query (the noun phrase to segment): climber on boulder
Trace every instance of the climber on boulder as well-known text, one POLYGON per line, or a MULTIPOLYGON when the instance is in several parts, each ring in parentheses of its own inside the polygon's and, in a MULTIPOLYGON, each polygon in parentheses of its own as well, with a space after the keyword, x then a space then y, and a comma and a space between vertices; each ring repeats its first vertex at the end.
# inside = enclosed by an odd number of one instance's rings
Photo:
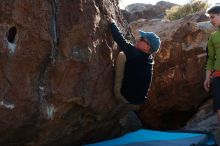
POLYGON ((152 54, 158 52, 161 42, 159 37, 153 32, 149 32, 139 31, 141 37, 137 39, 134 45, 128 42, 123 36, 119 29, 116 25, 115 20, 108 16, 108 21, 110 25, 112 36, 114 40, 118 45, 121 52, 119 54, 116 63, 116 68, 115 83, 114 90, 116 98, 124 102, 137 105, 143 104, 146 100, 150 85, 151 84, 153 67, 154 62, 152 54))

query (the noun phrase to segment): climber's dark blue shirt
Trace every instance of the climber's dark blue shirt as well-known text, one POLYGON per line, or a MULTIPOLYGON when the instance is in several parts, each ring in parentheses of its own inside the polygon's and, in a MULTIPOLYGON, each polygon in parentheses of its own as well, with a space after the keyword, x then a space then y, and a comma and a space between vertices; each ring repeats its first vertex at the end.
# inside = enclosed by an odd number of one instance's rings
POLYGON ((127 42, 118 28, 113 22, 111 25, 111 29, 113 38, 118 45, 121 50, 125 53, 126 57, 125 69, 124 73, 124 77, 122 82, 121 93, 130 103, 135 104, 139 104, 144 103, 145 100, 151 83, 153 66, 153 58, 151 54, 148 54, 141 51, 136 48, 131 44, 127 42))

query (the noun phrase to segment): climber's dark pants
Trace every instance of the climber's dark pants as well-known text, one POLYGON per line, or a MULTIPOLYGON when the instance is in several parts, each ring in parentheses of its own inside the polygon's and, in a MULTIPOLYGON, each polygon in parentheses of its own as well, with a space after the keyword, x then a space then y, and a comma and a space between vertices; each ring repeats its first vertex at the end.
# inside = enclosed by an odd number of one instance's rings
POLYGON ((213 105, 214 111, 220 110, 220 77, 216 77, 214 78, 213 79, 213 85, 212 83, 213 89, 213 105))

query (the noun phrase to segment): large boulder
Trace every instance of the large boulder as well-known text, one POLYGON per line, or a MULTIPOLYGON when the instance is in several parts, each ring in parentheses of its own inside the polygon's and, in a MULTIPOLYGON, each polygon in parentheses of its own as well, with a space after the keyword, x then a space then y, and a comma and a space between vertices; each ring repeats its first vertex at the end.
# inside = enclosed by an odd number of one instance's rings
POLYGON ((204 14, 204 12, 199 12, 199 13, 191 15, 179 20, 174 21, 156 20, 142 20, 134 22, 130 24, 134 35, 138 38, 138 31, 136 30, 152 31, 159 35, 162 41, 161 48, 159 52, 155 56, 155 60, 153 80, 146 104, 142 108, 143 110, 139 113, 143 123, 147 128, 162 129, 178 129, 185 125, 187 121, 197 110, 199 106, 210 95, 204 91, 203 84, 205 73, 204 65, 206 60, 206 54, 205 50, 209 34, 213 31, 212 25, 208 22, 198 22, 204 14))
POLYGON ((156 5, 147 4, 137 3, 132 4, 127 6, 124 11, 123 9, 122 12, 125 18, 129 23, 136 20, 141 19, 153 19, 164 18, 165 14, 167 9, 169 9, 174 6, 177 4, 175 4, 163 1, 159 1, 161 2, 156 3, 156 5))
POLYGON ((120 109, 116 108, 119 103, 114 97, 112 91, 114 70, 113 66, 114 58, 113 42, 106 18, 108 12, 123 25, 122 21, 119 15, 118 0, 101 0, 103 1, 89 0, 84 1, 78 0, 68 1, 46 0, 31 1, 29 0, 11 0, 9 1, 1 1, 0 8, 0 70, 0 145, 37 145, 60 146, 77 145, 102 139, 111 138, 131 130, 138 129, 141 125, 132 112, 123 108, 120 109), (134 121, 130 124, 130 120, 134 121))

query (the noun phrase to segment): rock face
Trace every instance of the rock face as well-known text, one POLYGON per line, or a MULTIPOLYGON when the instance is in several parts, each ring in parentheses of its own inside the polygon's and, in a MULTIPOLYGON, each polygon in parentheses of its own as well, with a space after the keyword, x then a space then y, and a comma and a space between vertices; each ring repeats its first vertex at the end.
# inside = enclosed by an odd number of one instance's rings
POLYGON ((191 130, 195 130, 210 131, 214 131, 218 130, 219 126, 218 118, 216 113, 214 112, 213 111, 213 101, 210 99, 204 103, 204 104, 200 106, 197 113, 187 122, 186 126, 184 126, 184 129, 191 130))
POLYGON ((44 145, 52 146, 69 145, 82 145, 80 144, 107 138, 111 138, 133 129, 140 127, 140 125, 131 112, 125 110, 123 115, 113 111, 118 103, 114 98, 112 90, 113 80, 113 64, 115 51, 112 51, 113 43, 106 19, 107 12, 111 13, 120 23, 118 4, 117 0, 103 0, 101 1, 89 0, 84 1, 80 0, 69 1, 47 0, 29 1, 31 0, 11 0, 9 1, 1 1, 0 6, 0 10, 1 14, 0 19, 0 88, 0 145, 31 145, 35 146, 44 145), (133 125, 129 125, 128 120, 134 120, 133 125))
POLYGON ((148 19, 163 18, 165 15, 166 10, 171 8, 172 7, 176 5, 176 4, 171 3, 163 1, 159 1, 156 5, 147 4, 143 4, 139 3, 129 5, 124 9, 126 10, 122 10, 123 14, 125 18, 129 23, 136 20, 141 19, 148 19))
POLYGON ((162 129, 177 129, 182 127, 187 121, 197 110, 200 104, 208 97, 203 88, 203 84, 205 73, 204 66, 206 59, 205 49, 209 33, 214 30, 209 22, 198 22, 205 12, 201 12, 176 21, 168 22, 170 21, 152 20, 153 21, 141 20, 130 24, 134 35, 138 37, 137 30, 151 31, 155 32, 160 36, 162 41, 161 50, 155 56, 155 62, 153 80, 146 104, 143 106, 143 110, 140 112, 140 116, 144 125, 149 128, 162 129))

